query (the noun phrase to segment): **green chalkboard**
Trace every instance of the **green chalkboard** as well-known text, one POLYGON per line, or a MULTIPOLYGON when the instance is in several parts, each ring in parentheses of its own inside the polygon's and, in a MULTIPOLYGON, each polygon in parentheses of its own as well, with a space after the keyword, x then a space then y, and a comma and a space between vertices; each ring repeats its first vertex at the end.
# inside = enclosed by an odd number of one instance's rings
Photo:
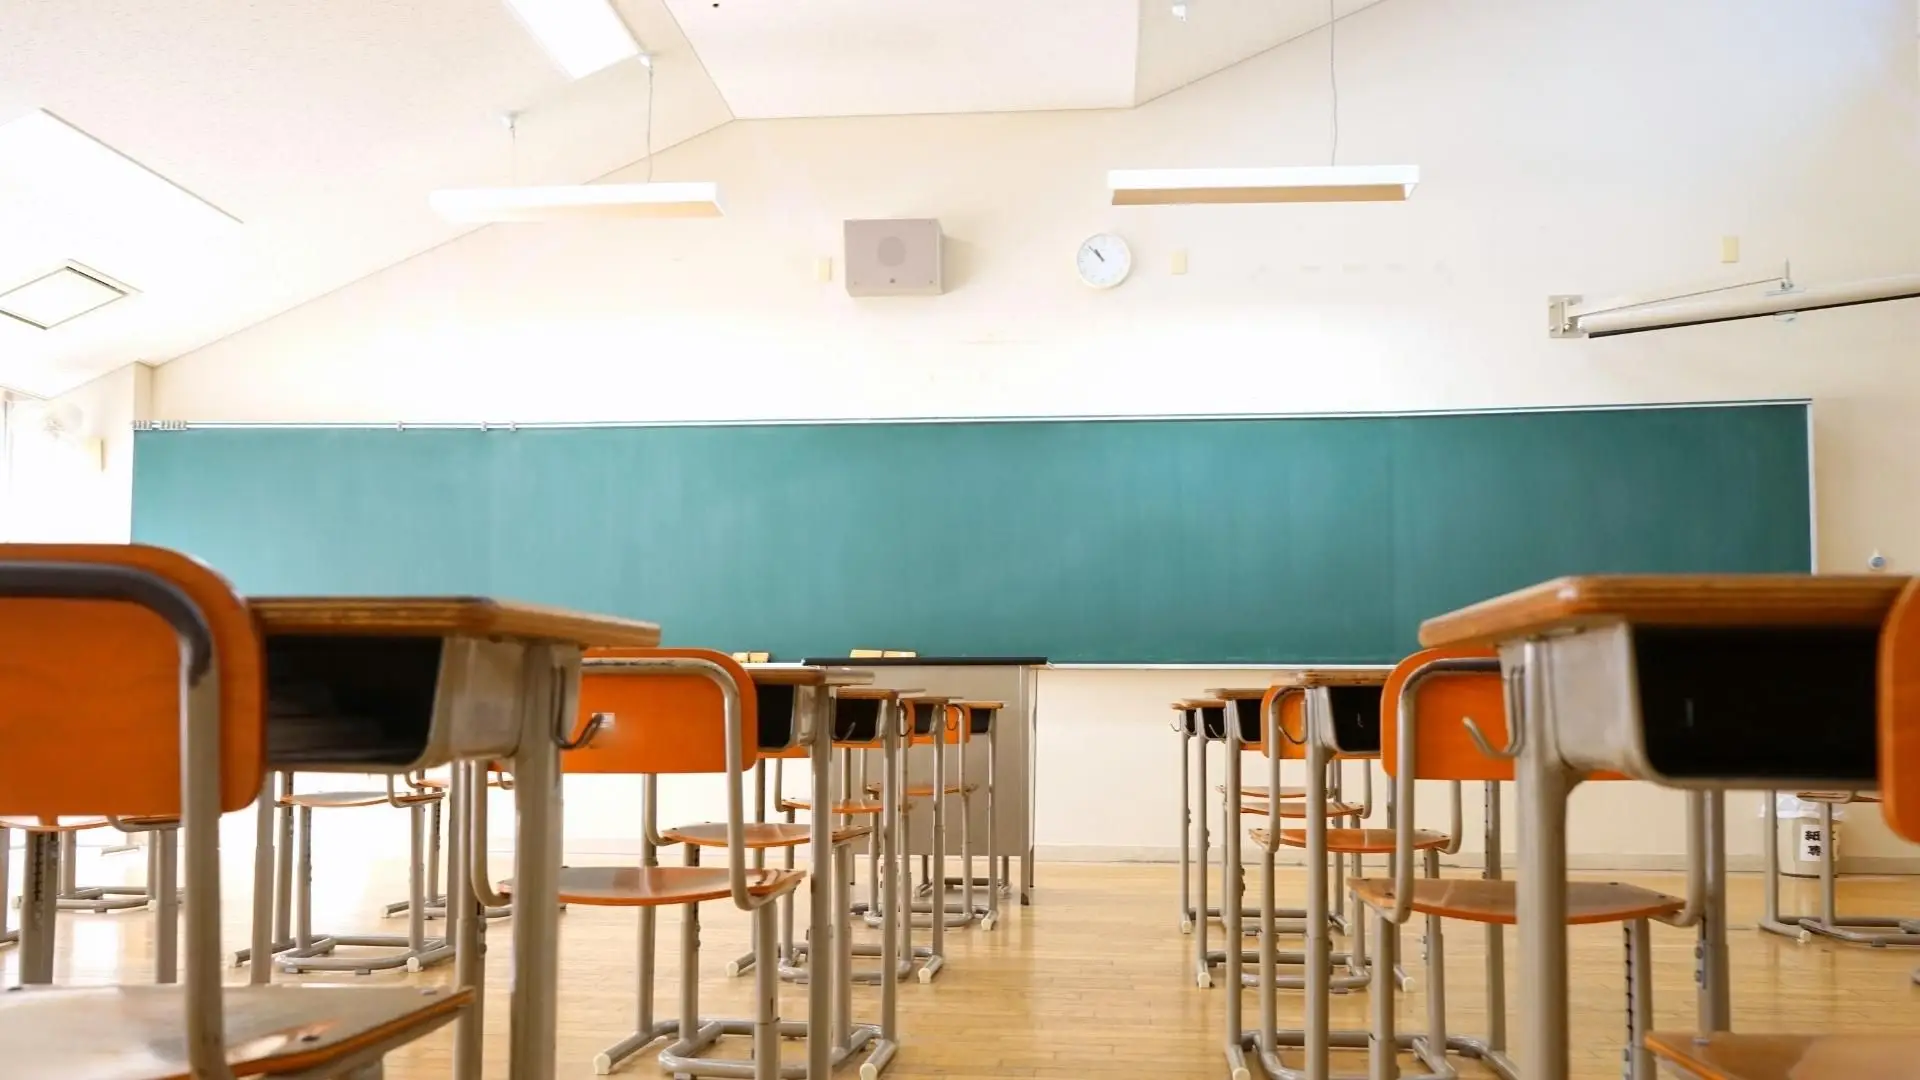
POLYGON ((654 619, 673 643, 771 651, 779 658, 842 654, 852 647, 914 648, 923 654, 1043 655, 1062 662, 1387 662, 1412 648, 1421 618, 1561 573, 1642 571, 1804 571, 1811 567, 1807 405, 1789 404, 1366 417, 465 429, 207 428, 139 433, 135 461, 134 536, 198 554, 251 593, 484 594, 654 619))

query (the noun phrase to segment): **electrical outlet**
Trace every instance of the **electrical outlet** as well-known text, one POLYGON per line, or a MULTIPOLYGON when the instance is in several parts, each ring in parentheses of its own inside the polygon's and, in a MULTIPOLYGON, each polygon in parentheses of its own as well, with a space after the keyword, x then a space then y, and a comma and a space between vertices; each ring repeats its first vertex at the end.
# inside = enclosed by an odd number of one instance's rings
POLYGON ((1724 264, 1733 264, 1740 262, 1740 238, 1736 236, 1723 236, 1720 241, 1720 261, 1724 264))
POLYGON ((1183 249, 1174 251, 1171 258, 1171 274, 1176 275, 1185 275, 1188 271, 1188 253, 1183 249))

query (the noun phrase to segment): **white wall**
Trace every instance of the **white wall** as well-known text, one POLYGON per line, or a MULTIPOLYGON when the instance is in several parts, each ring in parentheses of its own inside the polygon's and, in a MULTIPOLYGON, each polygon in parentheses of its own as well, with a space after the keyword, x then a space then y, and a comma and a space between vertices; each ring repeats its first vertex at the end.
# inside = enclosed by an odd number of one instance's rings
POLYGON ((143 364, 127 364, 46 403, 16 402, 0 467, 0 540, 19 542, 126 542, 130 536, 134 421, 145 419, 151 398, 153 369, 143 364), (48 435, 39 421, 43 408, 76 408, 80 426, 56 438, 48 435))
MULTIPOLYGON (((1820 561, 1824 570, 1858 569, 1876 548, 1904 571, 1920 566, 1920 304, 1908 303, 1587 343, 1550 341, 1543 331, 1547 293, 1609 293, 1724 280, 1792 262, 1796 277, 1811 284, 1920 269, 1920 154, 1911 0, 1542 3, 1538 0, 1389 0, 1340 24, 1340 161, 1419 163, 1425 182, 1406 206, 1113 208, 1102 187, 1108 167, 1319 162, 1327 156, 1326 38, 1303 39, 1129 112, 736 122, 662 155, 660 177, 719 179, 730 209, 724 221, 555 224, 485 229, 163 367, 155 384, 155 417, 188 420, 631 420, 1417 409, 1808 396, 1815 400, 1820 561), (938 298, 858 302, 812 277, 815 258, 837 254, 844 217, 938 216, 948 238, 948 293, 938 298), (1081 237, 1110 227, 1133 241, 1137 277, 1111 294, 1081 288, 1069 261, 1081 237), (1719 266, 1719 237, 1741 236, 1745 262, 1719 266), (1175 250, 1190 252, 1190 274, 1168 272, 1175 250)), ((1166 701, 1212 682, 1202 673, 1054 672, 1042 680, 1040 844, 1057 851, 1171 849, 1176 836, 1166 701)), ((1635 785, 1583 791, 1575 810, 1574 858, 1629 863, 1679 851, 1678 799, 1635 785)), ((1903 856, 1862 826, 1852 851, 1903 856)), ((1742 830, 1734 852, 1751 856, 1758 838, 1742 830)))

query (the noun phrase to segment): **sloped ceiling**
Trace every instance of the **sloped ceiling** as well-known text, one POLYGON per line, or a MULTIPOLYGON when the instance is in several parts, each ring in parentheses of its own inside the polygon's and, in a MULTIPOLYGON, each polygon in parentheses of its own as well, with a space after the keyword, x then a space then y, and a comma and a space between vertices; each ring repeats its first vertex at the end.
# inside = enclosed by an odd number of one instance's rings
MULTIPOLYGON (((435 188, 481 184, 586 182, 634 162, 655 151, 739 118, 1123 108, 1152 98, 1326 24, 1327 0, 1188 0, 1186 21, 1174 18, 1169 0, 1051 0, 1023 5, 984 5, 968 0, 615 0, 617 9, 655 61, 650 86, 647 67, 628 61, 575 82, 564 78, 501 0, 21 0, 0 6, 0 125, 43 109, 125 159, 131 171, 160 178, 224 213, 186 227, 99 197, 38 156, 0 153, 0 293, 73 260, 127 284, 135 295, 48 331, 0 318, 0 385, 49 394, 131 361, 162 362, 443 243, 466 231, 429 213, 425 196, 435 188), (519 114, 511 139, 500 116, 519 114)), ((1334 0, 1341 16, 1371 0, 1334 0)))

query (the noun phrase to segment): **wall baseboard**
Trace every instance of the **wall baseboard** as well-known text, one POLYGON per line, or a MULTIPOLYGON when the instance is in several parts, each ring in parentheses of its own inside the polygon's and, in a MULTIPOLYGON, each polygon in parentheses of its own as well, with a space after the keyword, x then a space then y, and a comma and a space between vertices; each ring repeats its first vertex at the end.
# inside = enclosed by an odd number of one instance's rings
MULTIPOLYGON (((1080 863, 1176 863, 1180 854, 1176 847, 1097 845, 1037 845, 1035 854, 1037 862, 1080 863)), ((1677 854, 1637 853, 1569 853, 1568 868, 1580 871, 1682 872, 1687 868, 1684 856, 1677 854)), ((1838 868, 1843 875, 1920 875, 1920 857, 1842 856, 1838 868)), ((567 854, 587 856, 638 856, 641 846, 638 837, 569 841, 566 847, 567 854)), ((1761 872, 1764 868, 1764 855, 1731 856, 1728 870, 1735 872, 1761 872)), ((1464 852, 1442 858, 1443 865, 1478 870, 1485 866, 1480 853, 1464 852)), ((1304 862, 1299 852, 1285 851, 1278 855, 1280 865, 1299 866, 1304 862)), ((1511 871, 1519 860, 1510 852, 1502 857, 1502 865, 1511 871)), ((1368 866, 1382 866, 1382 859, 1370 856, 1368 866)), ((1255 861, 1250 848, 1245 857, 1249 865, 1255 861)), ((501 851, 512 850, 502 837, 501 851)))

